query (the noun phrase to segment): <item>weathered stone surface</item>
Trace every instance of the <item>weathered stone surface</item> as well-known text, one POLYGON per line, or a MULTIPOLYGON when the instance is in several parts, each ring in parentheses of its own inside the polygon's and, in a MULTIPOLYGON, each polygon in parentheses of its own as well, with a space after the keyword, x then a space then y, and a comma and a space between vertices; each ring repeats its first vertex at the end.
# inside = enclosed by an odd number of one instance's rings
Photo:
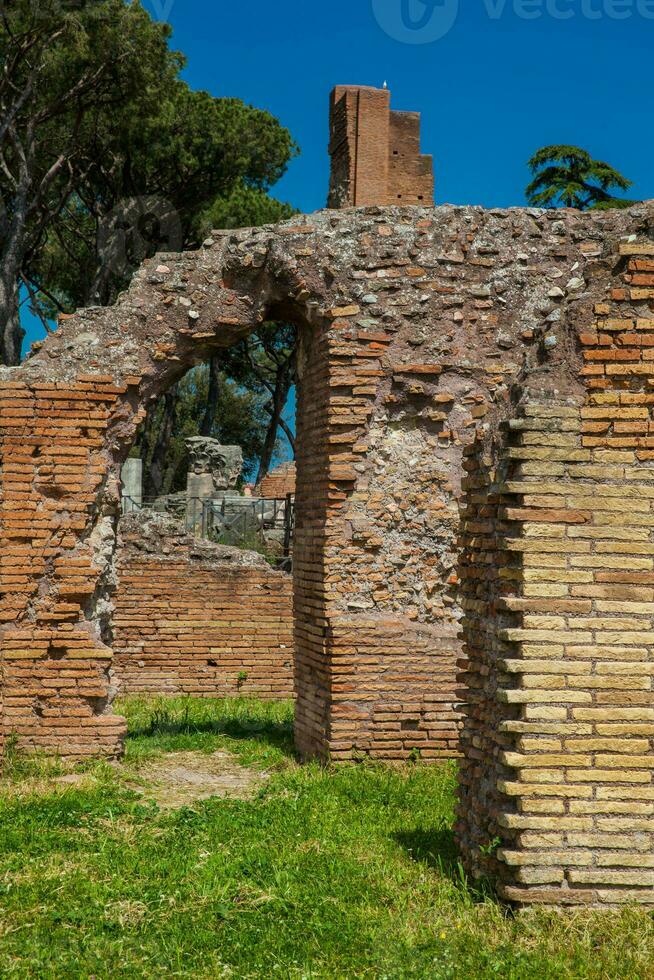
MULTIPOLYGON (((641 751, 635 711, 651 708, 652 619, 649 596, 574 594, 573 585, 650 587, 654 581, 651 498, 634 489, 653 484, 651 298, 635 262, 646 261, 654 204, 623 211, 591 213, 465 208, 374 208, 319 213, 274 227, 213 234, 200 252, 157 257, 145 265, 114 309, 82 311, 71 318, 19 369, 0 369, 0 642, 3 676, 3 732, 17 731, 23 744, 80 756, 118 751, 123 722, 111 714, 111 598, 120 470, 148 404, 193 365, 270 318, 293 319, 300 334, 294 591, 298 746, 302 752, 345 760, 367 754, 384 760, 455 753, 458 729, 453 669, 462 617, 468 666, 459 698, 465 701, 460 839, 470 869, 490 865, 515 901, 618 903, 639 890, 631 865, 626 877, 607 873, 599 850, 568 834, 651 834, 650 817, 619 809, 652 789, 651 753, 641 751), (590 725, 583 737, 633 739, 634 751, 580 749, 577 733, 521 732, 512 723, 590 725), (569 673, 517 671, 516 660, 573 660, 569 673), (528 857, 546 844, 525 834, 552 834, 550 865, 528 857), (628 511, 602 506, 614 489, 638 503, 628 511), (582 409, 640 409, 640 416, 588 417, 582 409), (540 585, 564 586, 554 595, 531 590, 540 585), (605 814, 577 808, 607 802, 605 814), (504 489, 515 482, 533 484, 526 492, 504 489), (592 711, 612 713, 598 722, 592 711)), ((650 900, 652 887, 644 876, 637 901, 650 900)))
POLYGON ((207 488, 216 491, 223 491, 235 488, 243 470, 243 454, 240 446, 222 446, 218 440, 212 438, 199 436, 188 438, 186 444, 189 454, 189 492, 192 496, 193 478, 197 478, 198 485, 203 477, 207 477, 207 488))
POLYGON ((263 556, 255 552, 219 544, 198 537, 187 531, 183 523, 167 514, 146 510, 123 516, 119 523, 119 547, 118 556, 121 561, 130 561, 139 557, 146 556, 163 561, 184 554, 190 562, 213 563, 217 566, 232 567, 267 568, 268 564, 263 556))

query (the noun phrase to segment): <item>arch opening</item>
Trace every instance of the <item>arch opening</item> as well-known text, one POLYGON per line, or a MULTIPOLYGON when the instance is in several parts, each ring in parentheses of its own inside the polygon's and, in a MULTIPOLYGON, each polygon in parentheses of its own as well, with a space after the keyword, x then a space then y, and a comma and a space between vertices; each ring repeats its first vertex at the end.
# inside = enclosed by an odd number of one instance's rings
MULTIPOLYGON (((116 524, 120 500, 120 471, 148 405, 190 368, 272 318, 292 321, 299 328, 298 471, 294 580, 296 739, 301 754, 346 759, 367 755, 387 759, 450 757, 456 750, 457 726, 454 702, 455 621, 439 597, 444 573, 451 575, 452 561, 440 557, 453 548, 452 491, 442 476, 434 510, 449 515, 434 532, 428 527, 428 492, 435 473, 430 457, 438 447, 441 418, 427 418, 423 409, 440 385, 429 354, 416 369, 409 359, 412 347, 400 330, 404 312, 393 313, 384 292, 372 299, 350 255, 333 248, 343 216, 329 214, 274 228, 214 235, 200 252, 157 256, 143 267, 116 307, 76 313, 8 382, 13 411, 21 418, 23 445, 15 462, 29 490, 39 535, 28 534, 24 521, 16 530, 15 553, 29 551, 29 575, 5 622, 5 721, 8 730, 21 730, 23 744, 77 756, 117 753, 123 724, 109 711, 112 698, 110 624, 116 524), (51 704, 36 717, 31 696, 19 694, 26 682, 42 692, 54 677, 51 704), (56 675, 48 653, 53 635, 63 644, 56 675), (420 384, 423 397, 415 399, 410 387, 420 384)), ((385 246, 374 210, 361 227, 362 242, 373 235, 385 246)), ((414 234, 404 216, 397 227, 414 234)))
POLYGON ((141 426, 123 472, 122 513, 119 525, 112 623, 113 674, 120 695, 147 694, 215 697, 252 695, 264 699, 284 699, 293 697, 293 630, 291 554, 295 486, 288 482, 294 497, 279 496, 285 488, 276 471, 259 486, 253 482, 262 470, 260 463, 279 430, 277 416, 294 378, 296 331, 286 324, 264 324, 263 328, 203 366, 191 368, 180 382, 155 402, 141 426), (281 487, 273 500, 268 488, 281 487))
POLYGON ((622 862, 622 838, 643 825, 623 808, 634 788, 652 783, 652 754, 642 730, 651 723, 652 427, 651 203, 626 211, 589 213, 518 210, 379 208, 318 214, 279 227, 215 235, 201 253, 159 257, 141 270, 128 294, 113 309, 83 311, 67 322, 23 368, 0 371, 0 513, 2 517, 0 616, 3 733, 18 732, 23 744, 79 757, 118 752, 123 723, 109 712, 111 649, 102 641, 119 498, 118 473, 148 399, 216 346, 227 345, 271 315, 294 315, 302 325, 297 538, 294 573, 296 740, 300 753, 342 760, 450 757, 462 749, 458 838, 469 870, 496 875, 504 896, 519 903, 652 904, 651 875, 634 870, 637 852, 622 862), (455 673, 460 621, 464 636, 465 703, 460 742, 455 673), (465 499, 461 545, 456 542, 461 494, 465 499), (461 550, 462 591, 454 570, 461 550), (557 784, 539 776, 555 767, 557 784))

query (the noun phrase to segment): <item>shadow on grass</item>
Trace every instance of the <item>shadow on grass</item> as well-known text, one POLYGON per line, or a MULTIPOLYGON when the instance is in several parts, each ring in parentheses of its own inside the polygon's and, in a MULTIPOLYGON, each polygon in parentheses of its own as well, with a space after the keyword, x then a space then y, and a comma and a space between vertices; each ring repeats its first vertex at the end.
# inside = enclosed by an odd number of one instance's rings
POLYGON ((241 719, 230 717, 196 720, 183 712, 179 714, 170 712, 165 708, 155 710, 148 720, 136 725, 131 725, 126 740, 139 742, 184 736, 221 736, 237 741, 249 741, 270 745, 292 758, 296 758, 292 723, 266 720, 252 716, 241 719))
POLYGON ((418 828, 393 834, 393 838, 407 853, 411 860, 429 867, 448 878, 473 902, 481 903, 495 898, 494 890, 491 883, 485 880, 473 882, 466 875, 454 837, 453 831, 446 827, 436 829, 418 828))

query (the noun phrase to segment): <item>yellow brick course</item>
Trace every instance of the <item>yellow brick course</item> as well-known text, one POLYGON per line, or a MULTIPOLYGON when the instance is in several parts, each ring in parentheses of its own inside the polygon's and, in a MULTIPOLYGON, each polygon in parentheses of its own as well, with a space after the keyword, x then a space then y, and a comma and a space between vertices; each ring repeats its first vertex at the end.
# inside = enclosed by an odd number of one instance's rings
MULTIPOLYGON (((488 592, 487 607, 475 597, 475 632, 469 632, 467 646, 472 658, 497 675, 496 710, 505 712, 492 740, 497 779, 491 825, 502 829, 497 864, 505 895, 521 902, 539 893, 548 904, 641 902, 654 906, 654 813, 654 395, 654 320, 633 304, 654 298, 654 289, 622 289, 619 282, 589 311, 580 339, 587 365, 581 373, 586 395, 573 406, 526 397, 519 419, 510 421, 493 470, 483 470, 489 493, 476 504, 495 522, 496 544, 478 542, 476 553, 485 567, 500 566, 498 593, 488 592), (480 654, 478 636, 484 633, 487 653, 480 654), (500 610, 501 621, 493 623, 493 610, 500 610)), ((618 248, 622 256, 654 255, 652 242, 631 242, 618 248)))

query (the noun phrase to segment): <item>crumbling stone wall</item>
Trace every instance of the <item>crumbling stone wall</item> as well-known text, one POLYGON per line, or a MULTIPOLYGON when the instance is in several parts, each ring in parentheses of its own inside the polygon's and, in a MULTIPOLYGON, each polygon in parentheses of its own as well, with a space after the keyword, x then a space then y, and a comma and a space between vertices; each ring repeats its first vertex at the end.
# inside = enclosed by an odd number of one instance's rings
POLYGON ((649 736, 651 613, 644 580, 604 581, 595 574, 647 573, 652 536, 640 489, 649 482, 649 401, 621 401, 647 395, 649 348, 634 342, 654 295, 620 245, 651 249, 653 206, 649 203, 624 212, 589 213, 467 208, 380 208, 322 213, 271 228, 214 235, 198 253, 162 256, 146 264, 114 309, 83 311, 67 321, 22 368, 0 370, 1 545, 0 633, 4 700, 3 731, 71 755, 119 751, 122 722, 111 714, 111 599, 119 469, 149 402, 199 360, 268 319, 289 319, 299 326, 298 473, 294 573, 296 736, 299 751, 343 760, 362 755, 399 760, 418 750, 427 758, 456 751, 458 724, 452 692, 462 610, 469 683, 458 696, 465 701, 463 791, 468 813, 462 812, 459 835, 468 865, 478 873, 480 845, 512 898, 522 902, 563 900, 621 902, 637 877, 643 901, 652 894, 649 872, 631 863, 650 846, 651 743, 649 736), (538 586, 630 586, 630 595, 540 594, 538 586), (618 862, 616 845, 600 856, 600 835, 620 832, 631 855, 599 879, 603 859, 618 862), (457 512, 463 455, 469 475, 460 544, 457 512), (553 683, 546 662, 535 675, 523 662, 550 658, 566 681, 553 683), (516 485, 554 475, 566 492, 516 485), (611 540, 572 534, 566 528, 617 529, 611 540), (648 415, 580 416, 608 405, 648 415), (498 429, 501 419, 519 421, 513 446, 498 429), (601 430, 577 432, 563 408, 601 430), (595 335, 585 369, 579 370, 584 334, 595 335), (605 506, 607 486, 620 488, 615 508, 605 506), (577 751, 575 738, 609 739, 577 751), (524 557, 532 552, 551 557, 530 568, 524 557), (643 603, 623 612, 596 603, 643 603), (538 568, 560 571, 560 579, 542 581, 538 568), (595 329, 597 317, 630 325, 595 329), (532 788, 557 786, 551 811, 545 793, 532 788), (537 469, 543 463, 565 464, 555 475, 537 469), (585 515, 558 521, 554 513, 569 509, 585 515), (581 730, 553 732, 545 726, 561 722, 581 730), (580 710, 616 712, 606 717, 573 715, 580 710), (549 848, 547 862, 534 863, 534 852, 549 848), (546 603, 560 599, 573 605, 556 611, 546 603), (578 850, 593 853, 590 865, 579 863, 578 850), (571 834, 599 834, 588 844, 571 834), (542 876, 550 865, 564 877, 542 876), (636 280, 615 285, 623 272, 636 280), (463 611, 456 592, 462 576, 463 611), (551 644, 547 657, 534 649, 551 644))
POLYGON ((42 378, 35 376, 32 384, 13 379, 22 371, 0 369, 0 604, 1 738, 17 732, 22 747, 54 751, 70 756, 115 755, 125 733, 124 720, 111 714, 109 706, 115 694, 111 673, 112 650, 107 643, 110 612, 109 594, 119 487, 117 475, 109 476, 105 440, 110 412, 127 386, 116 386, 111 378, 79 373, 74 383, 48 382, 45 364, 42 378), (104 503, 113 488, 114 504, 104 503))
POLYGON ((117 568, 118 587, 114 599, 113 671, 121 693, 189 694, 210 697, 249 694, 266 699, 285 699, 293 696, 293 630, 291 577, 285 572, 274 570, 261 555, 200 540, 187 533, 181 523, 162 515, 134 514, 120 520, 117 568))

